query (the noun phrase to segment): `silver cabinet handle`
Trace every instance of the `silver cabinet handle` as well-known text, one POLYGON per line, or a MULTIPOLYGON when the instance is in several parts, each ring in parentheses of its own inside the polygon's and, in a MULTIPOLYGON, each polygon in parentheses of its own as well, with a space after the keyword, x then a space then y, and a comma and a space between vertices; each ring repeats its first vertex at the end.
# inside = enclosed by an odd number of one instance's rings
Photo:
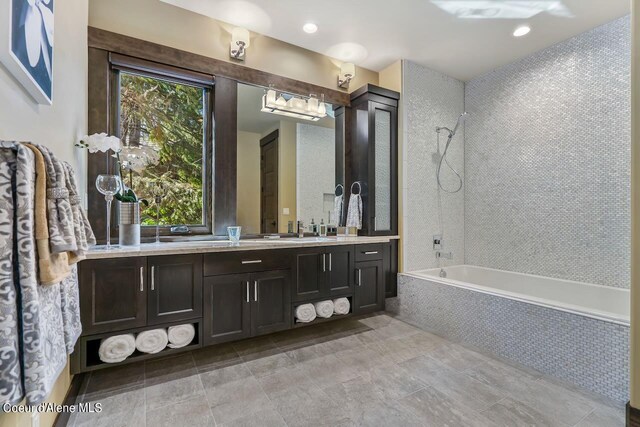
POLYGON ((357 285, 360 286, 362 285, 361 273, 362 271, 361 269, 357 269, 358 273, 358 281, 357 285))
POLYGON ((258 300, 258 281, 254 281, 254 301, 257 302, 258 300))
POLYGON ((250 283, 248 280, 246 283, 246 302, 249 303, 250 301, 250 283))
POLYGON ((154 291, 155 289, 155 267, 156 266, 152 265, 151 270, 151 290, 154 291))
POLYGON ((378 254, 378 251, 364 251, 366 252, 362 252, 366 255, 373 255, 378 254))
POLYGON ((242 260, 241 263, 244 264, 257 264, 262 262, 262 260, 242 260))
POLYGON ((324 254, 322 255, 323 263, 323 272, 326 272, 326 254, 324 254))
POLYGON ((332 255, 333 254, 329 253, 329 270, 331 273, 332 269, 332 255))
POLYGON ((144 266, 140 267, 140 292, 143 292, 144 290, 144 266))

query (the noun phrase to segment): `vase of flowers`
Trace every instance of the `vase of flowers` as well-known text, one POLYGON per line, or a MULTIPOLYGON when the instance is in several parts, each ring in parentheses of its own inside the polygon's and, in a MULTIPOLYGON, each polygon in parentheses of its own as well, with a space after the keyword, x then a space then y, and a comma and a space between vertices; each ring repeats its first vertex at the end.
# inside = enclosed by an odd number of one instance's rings
POLYGON ((122 188, 114 197, 118 202, 119 242, 120 246, 140 246, 140 227, 141 223, 140 204, 148 205, 148 201, 139 198, 131 187, 133 182, 133 173, 141 173, 146 166, 157 163, 159 159, 157 151, 149 146, 124 146, 119 138, 102 133, 84 137, 76 146, 88 149, 89 153, 113 151, 117 164, 117 173, 122 182, 122 188), (127 186, 122 176, 123 172, 129 176, 129 186, 127 186))

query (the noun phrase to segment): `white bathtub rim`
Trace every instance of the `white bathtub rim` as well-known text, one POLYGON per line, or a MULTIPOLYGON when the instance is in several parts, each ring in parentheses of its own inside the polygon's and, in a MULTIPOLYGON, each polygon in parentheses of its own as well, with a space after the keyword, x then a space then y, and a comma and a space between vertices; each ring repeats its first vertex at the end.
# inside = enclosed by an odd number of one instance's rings
MULTIPOLYGON (((474 291, 499 297, 536 305, 561 311, 581 316, 629 327, 630 325, 630 317, 622 316, 610 312, 595 310, 586 311, 584 307, 563 303, 554 303, 546 299, 530 296, 508 291, 500 290, 499 291, 494 288, 460 281, 452 279, 443 278, 422 273, 421 271, 436 269, 432 268, 413 272, 399 273, 399 275, 425 280, 432 281, 436 283, 474 291)), ((603 285, 599 285, 553 278, 556 280, 567 282, 579 283, 582 285, 605 287, 603 285)), ((477 266, 471 267, 497 271, 506 271, 477 266)), ((534 277, 549 278, 545 276, 529 275, 534 277)), ((516 274, 523 274, 525 273, 509 272, 516 274)), ((458 267, 467 264, 459 264, 458 267)))

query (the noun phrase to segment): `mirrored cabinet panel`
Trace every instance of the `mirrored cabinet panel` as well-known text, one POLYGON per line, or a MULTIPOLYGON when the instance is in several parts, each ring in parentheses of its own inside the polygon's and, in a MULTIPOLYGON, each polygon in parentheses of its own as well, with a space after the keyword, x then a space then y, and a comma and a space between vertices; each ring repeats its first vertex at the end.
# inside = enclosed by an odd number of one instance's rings
POLYGON ((267 88, 238 83, 237 138, 237 225, 242 226, 242 235, 285 233, 297 233, 297 222, 301 221, 306 232, 320 232, 320 226, 339 226, 340 209, 336 209, 336 195, 342 195, 343 183, 336 182, 336 130, 334 107, 324 101, 321 94, 295 95, 281 92, 273 88, 267 88))

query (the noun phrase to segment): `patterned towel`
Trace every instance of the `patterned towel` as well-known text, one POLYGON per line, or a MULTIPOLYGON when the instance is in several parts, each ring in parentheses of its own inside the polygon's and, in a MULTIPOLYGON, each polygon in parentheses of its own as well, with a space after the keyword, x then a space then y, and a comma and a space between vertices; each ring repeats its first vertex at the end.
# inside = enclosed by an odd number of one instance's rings
POLYGON ((66 168, 61 161, 56 158, 47 147, 40 145, 36 145, 44 156, 47 173, 47 200, 49 229, 50 247, 51 253, 70 252, 75 252, 77 248, 73 223, 73 215, 69 198, 69 191, 67 187, 66 168))
POLYGON ((81 199, 78 193, 74 170, 69 163, 63 162, 66 172, 66 186, 69 192, 69 199, 73 216, 73 222, 74 230, 77 246, 77 250, 69 254, 69 263, 75 263, 85 258, 85 254, 89 247, 96 244, 96 240, 85 212, 81 205, 81 199))
POLYGON ((344 200, 344 194, 343 194, 339 196, 335 196, 334 203, 334 217, 335 225, 337 226, 341 226, 343 208, 344 200))
POLYGON ((12 404, 17 404, 22 400, 24 393, 21 378, 21 369, 20 365, 21 353, 19 349, 18 318, 17 295, 14 278, 14 268, 15 254, 13 250, 14 246, 14 216, 15 218, 12 184, 15 186, 15 154, 11 148, 13 144, 0 142, 0 355, 0 403, 8 402, 12 404))

